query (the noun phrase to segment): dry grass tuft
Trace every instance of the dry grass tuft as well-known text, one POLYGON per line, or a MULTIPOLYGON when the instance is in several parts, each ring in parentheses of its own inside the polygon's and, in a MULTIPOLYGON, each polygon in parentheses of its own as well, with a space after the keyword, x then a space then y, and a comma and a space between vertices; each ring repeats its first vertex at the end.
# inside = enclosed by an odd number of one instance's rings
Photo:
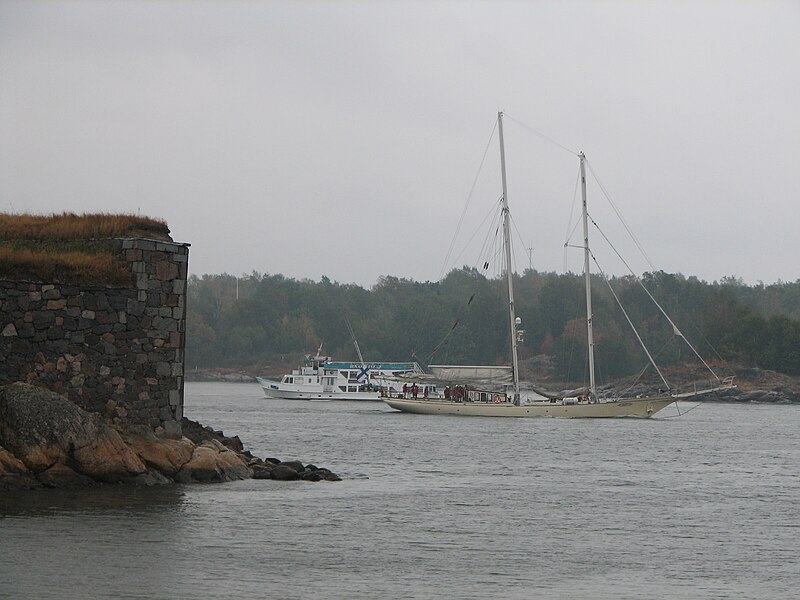
POLYGON ((48 240, 57 241, 116 238, 123 237, 143 237, 168 241, 172 241, 169 228, 164 220, 137 215, 115 214, 82 214, 67 213, 48 215, 14 214, 0 213, 0 240, 48 240))
POLYGON ((136 237, 172 241, 166 221, 135 215, 87 214, 62 213, 58 215, 0 214, 0 278, 14 280, 31 280, 56 283, 78 283, 120 286, 133 285, 133 276, 110 240, 114 238, 136 237))
POLYGON ((0 277, 4 279, 23 280, 33 279, 45 282, 60 283, 86 283, 119 286, 127 286, 132 284, 133 280, 132 274, 121 260, 112 254, 91 254, 79 252, 68 252, 58 253, 40 252, 28 249, 18 249, 0 246, 0 277))

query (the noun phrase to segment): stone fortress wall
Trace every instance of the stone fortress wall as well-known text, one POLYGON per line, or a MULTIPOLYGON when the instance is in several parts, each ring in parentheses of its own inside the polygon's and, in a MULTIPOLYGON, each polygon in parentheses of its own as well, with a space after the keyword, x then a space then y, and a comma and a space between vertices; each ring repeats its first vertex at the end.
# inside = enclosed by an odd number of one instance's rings
POLYGON ((180 435, 183 412, 186 293, 189 244, 127 238, 114 240, 115 246, 135 276, 135 287, 109 287, 0 280, 0 384, 22 381, 42 386, 66 396, 84 409, 105 415, 117 423, 142 424, 175 436, 180 435))

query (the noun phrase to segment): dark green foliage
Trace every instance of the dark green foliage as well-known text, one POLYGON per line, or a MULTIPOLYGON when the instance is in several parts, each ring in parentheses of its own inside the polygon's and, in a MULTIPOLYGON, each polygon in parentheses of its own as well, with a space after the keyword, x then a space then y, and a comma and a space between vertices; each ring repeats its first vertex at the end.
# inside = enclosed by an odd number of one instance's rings
MULTIPOLYGON (((509 362, 506 282, 486 278, 473 269, 464 267, 433 283, 384 276, 369 290, 350 284, 339 284, 324 277, 318 282, 254 273, 237 281, 232 275, 191 276, 188 289, 187 366, 256 366, 280 357, 293 360, 324 343, 324 352, 344 361, 357 358, 347 322, 351 325, 366 360, 416 360, 422 363, 501 364, 509 362)), ((797 375, 800 371, 800 283, 748 286, 732 277, 711 284, 678 274, 647 273, 641 281, 678 328, 704 357, 742 360, 760 367, 797 375)), ((633 277, 614 278, 609 284, 595 276, 593 302, 598 375, 604 380, 635 374, 648 362, 613 294, 620 298, 629 318, 660 366, 693 360, 693 354, 633 277)), ((543 354, 551 357, 557 378, 576 381, 584 378, 587 349, 585 334, 586 321, 583 276, 572 274, 560 275, 529 270, 515 279, 516 313, 523 321, 525 340, 520 349, 521 360, 543 354)))

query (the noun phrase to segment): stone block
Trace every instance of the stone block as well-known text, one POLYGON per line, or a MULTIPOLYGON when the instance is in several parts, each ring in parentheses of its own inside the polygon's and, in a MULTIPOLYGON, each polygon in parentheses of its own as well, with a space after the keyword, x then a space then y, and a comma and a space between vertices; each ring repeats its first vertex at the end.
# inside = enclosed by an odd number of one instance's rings
POLYGON ((155 250, 155 242, 147 240, 139 239, 135 239, 133 247, 137 248, 143 251, 151 251, 155 250))
MULTIPOLYGON (((31 323, 22 323, 17 330, 17 334, 20 338, 24 339, 33 338, 36 331, 34 327, 31 323)), ((10 325, 13 327, 13 324, 10 325)), ((5 332, 2 334, 5 335, 5 332)))
POLYGON ((135 249, 131 248, 126 250, 125 255, 125 260, 132 263, 142 260, 142 249, 135 249))
POLYGON ((181 416, 176 419, 170 419, 163 422, 164 435, 169 438, 176 439, 180 439, 182 435, 182 429, 180 421, 181 416))
POLYGON ((162 377, 167 376, 171 374, 171 367, 169 362, 159 361, 156 366, 156 371, 158 376, 162 377))
POLYGON ((47 310, 60 310, 66 307, 67 300, 62 298, 57 300, 49 300, 46 305, 47 310))
POLYGON ((183 346, 183 334, 179 332, 171 332, 169 335, 169 346, 175 348, 179 348, 183 346))

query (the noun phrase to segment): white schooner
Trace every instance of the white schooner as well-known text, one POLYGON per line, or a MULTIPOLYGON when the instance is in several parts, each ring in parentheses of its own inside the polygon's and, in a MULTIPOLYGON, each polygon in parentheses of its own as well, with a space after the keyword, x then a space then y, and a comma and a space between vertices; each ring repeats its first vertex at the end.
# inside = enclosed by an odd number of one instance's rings
MULTIPOLYGON (((506 180, 506 163, 503 136, 503 112, 499 112, 497 119, 500 154, 503 245, 507 291, 511 365, 507 366, 430 365, 430 374, 420 376, 420 381, 437 382, 440 390, 444 387, 449 391, 445 396, 413 397, 383 397, 384 402, 396 410, 419 414, 500 417, 534 417, 599 418, 622 417, 649 418, 674 402, 733 387, 732 378, 720 379, 690 344, 689 346, 715 378, 715 382, 710 386, 683 392, 672 391, 647 350, 642 344, 650 362, 656 369, 664 382, 666 391, 651 396, 628 398, 602 398, 598 395, 595 377, 595 346, 592 327, 593 322, 588 219, 586 188, 586 161, 584 153, 579 153, 582 209, 584 268, 588 346, 589 387, 577 394, 564 396, 544 393, 528 394, 521 392, 518 362, 518 326, 520 322, 515 315, 511 252, 510 219, 506 180), (450 385, 454 386, 455 393, 449 393, 450 385)), ((682 336, 670 318, 661 310, 676 332, 682 336)))

